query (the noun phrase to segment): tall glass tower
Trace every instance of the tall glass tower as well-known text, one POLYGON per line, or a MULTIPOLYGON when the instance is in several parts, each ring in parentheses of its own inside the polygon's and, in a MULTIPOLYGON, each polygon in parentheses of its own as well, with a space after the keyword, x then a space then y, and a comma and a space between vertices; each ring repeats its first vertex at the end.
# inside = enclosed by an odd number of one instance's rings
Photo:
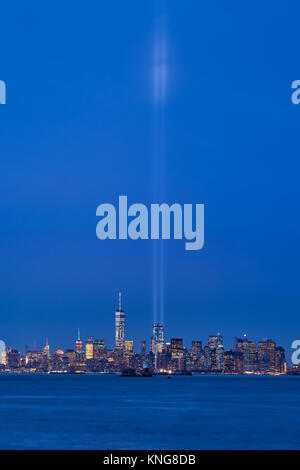
POLYGON ((119 307, 117 311, 115 313, 115 349, 118 350, 124 350, 125 340, 125 314, 123 310, 122 311, 121 300, 121 292, 119 292, 119 307))
POLYGON ((162 352, 164 348, 164 328, 162 324, 157 324, 157 323, 153 325, 153 332, 151 348, 153 353, 155 354, 159 353, 163 353, 162 352))

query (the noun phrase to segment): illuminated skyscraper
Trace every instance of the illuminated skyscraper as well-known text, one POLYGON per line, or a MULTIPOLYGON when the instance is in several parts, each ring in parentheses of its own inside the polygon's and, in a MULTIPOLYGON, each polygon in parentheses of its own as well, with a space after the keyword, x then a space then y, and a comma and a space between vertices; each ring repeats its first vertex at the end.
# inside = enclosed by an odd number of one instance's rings
POLYGON ((275 350, 276 346, 275 342, 270 339, 263 339, 265 340, 259 342, 258 345, 258 353, 259 367, 261 371, 266 372, 274 372, 275 370, 275 350))
POLYGON ((94 359, 102 359, 106 357, 107 355, 107 349, 105 345, 104 339, 99 339, 101 340, 94 340, 93 347, 93 355, 94 359))
POLYGON ((171 341, 171 354, 172 360, 176 359, 180 359, 183 355, 183 342, 182 338, 172 338, 171 341))
POLYGON ((0 340, 0 364, 5 365, 7 362, 6 351, 6 347, 4 341, 0 340))
POLYGON ((216 349, 219 346, 223 346, 223 339, 221 334, 219 333, 216 334, 218 335, 210 335, 208 339, 208 346, 212 351, 212 349, 216 349))
POLYGON ((247 335, 245 333, 243 336, 241 352, 242 351, 243 354, 243 371, 246 372, 250 373, 255 371, 258 370, 258 357, 256 347, 256 343, 247 339, 247 335))
POLYGON ((223 345, 219 345, 216 350, 216 369, 220 371, 222 371, 224 368, 224 349, 223 345))
POLYGON ((118 350, 124 350, 125 340, 125 314, 123 310, 122 311, 121 300, 121 292, 119 292, 119 307, 117 311, 115 313, 115 349, 118 350))
POLYGON ((229 350, 224 352, 224 369, 225 373, 233 373, 234 371, 234 353, 230 348, 229 350))
POLYGON ((164 346, 164 328, 162 324, 154 324, 153 327, 153 333, 151 345, 151 351, 155 354, 159 354, 163 352, 164 346))
POLYGON ((285 373, 286 371, 285 351, 282 347, 276 347, 275 352, 275 369, 277 373, 285 373))
POLYGON ((233 350, 236 352, 237 352, 241 353, 243 350, 243 343, 242 339, 238 338, 235 337, 234 340, 234 346, 233 350))
POLYGON ((133 340, 125 340, 124 345, 125 349, 123 350, 125 350, 125 354, 129 355, 133 355, 134 353, 134 345, 133 340))
POLYGON ((86 360, 93 359, 94 353, 93 340, 92 336, 91 338, 86 340, 86 360))
POLYGON ((141 344, 141 356, 146 356, 147 352, 146 344, 146 340, 144 339, 142 339, 141 344))
POLYGON ((76 366, 76 370, 80 371, 84 370, 85 366, 85 354, 82 347, 82 342, 80 338, 80 330, 78 327, 78 334, 76 342, 75 359, 76 366))
POLYGON ((76 342, 76 353, 82 353, 82 342, 80 338, 80 330, 78 327, 78 334, 76 342))
POLYGON ((20 364, 21 357, 19 352, 17 350, 13 350, 10 346, 7 350, 7 363, 9 367, 9 368, 14 369, 18 368, 20 364))
POLYGON ((200 357, 202 353, 202 341, 192 341, 192 351, 191 349, 192 359, 195 361, 197 361, 200 357))
POLYGON ((211 370, 219 370, 223 368, 224 360, 224 355, 223 340, 222 336, 219 332, 217 335, 210 335, 208 341, 207 368, 211 370))
POLYGON ((75 356, 76 358, 75 354, 76 354, 74 350, 68 349, 67 351, 66 349, 65 355, 68 359, 70 364, 72 364, 73 365, 75 361, 75 356))

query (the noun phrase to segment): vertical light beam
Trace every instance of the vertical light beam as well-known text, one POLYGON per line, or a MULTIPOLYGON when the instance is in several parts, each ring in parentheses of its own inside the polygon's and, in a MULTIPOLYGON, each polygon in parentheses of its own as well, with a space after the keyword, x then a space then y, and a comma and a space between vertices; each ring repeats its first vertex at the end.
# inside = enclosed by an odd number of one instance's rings
MULTIPOLYGON (((156 17, 154 39, 153 64, 153 89, 154 111, 154 165, 153 190, 155 202, 162 203, 164 198, 165 174, 165 105, 167 94, 167 81, 168 75, 167 56, 166 16, 163 10, 162 14, 156 17)), ((153 323, 164 323, 164 246, 162 240, 157 241, 153 240, 153 323)), ((160 9, 164 10, 163 3, 160 9)))

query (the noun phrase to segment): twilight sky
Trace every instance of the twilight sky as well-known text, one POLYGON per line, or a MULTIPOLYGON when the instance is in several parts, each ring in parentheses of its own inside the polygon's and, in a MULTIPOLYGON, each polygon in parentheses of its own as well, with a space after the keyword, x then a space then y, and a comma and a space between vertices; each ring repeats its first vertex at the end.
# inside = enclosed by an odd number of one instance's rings
MULTIPOLYGON (((7 105, 0 107, 0 339, 21 350, 35 339, 40 349, 48 335, 51 348, 73 346, 79 325, 84 339, 91 335, 113 345, 114 319, 118 289, 123 291, 127 339, 134 339, 138 348, 140 339, 151 337, 152 313, 152 241, 101 241, 96 238, 96 206, 106 202, 117 204, 119 194, 127 194, 129 204, 139 202, 149 205, 153 200, 156 111, 153 95, 153 51, 160 2, 133 0, 108 2, 65 3, 55 1, 45 4, 29 1, 18 5, 6 3, 1 6, 1 48, 0 79, 7 83, 7 105)), ((292 81, 300 78, 299 39, 299 5, 297 1, 268 3, 212 0, 208 2, 170 0, 165 2, 165 24, 168 49, 168 67, 164 114, 165 182, 163 203, 205 203, 205 245, 202 251, 184 251, 184 241, 165 241, 165 319, 166 337, 182 336, 187 347, 192 339, 206 340, 210 333, 223 332, 225 347, 231 347, 233 338, 246 332, 253 341, 268 336, 286 347, 289 360, 291 342, 300 336, 299 161, 300 109, 290 101, 292 81)))

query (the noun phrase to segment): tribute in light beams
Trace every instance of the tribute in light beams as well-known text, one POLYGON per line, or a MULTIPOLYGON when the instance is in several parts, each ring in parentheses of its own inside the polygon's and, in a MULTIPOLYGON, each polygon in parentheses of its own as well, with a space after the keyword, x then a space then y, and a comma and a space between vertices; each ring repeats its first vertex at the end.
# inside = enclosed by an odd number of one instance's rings
MULTIPOLYGON (((166 24, 165 15, 157 18, 155 29, 153 63, 153 88, 154 110, 154 173, 153 184, 154 200, 161 203, 164 199, 165 149, 165 107, 167 87, 167 74, 168 70, 167 63, 167 51, 166 24)), ((153 323, 164 323, 164 249, 163 240, 153 242, 153 323)))

